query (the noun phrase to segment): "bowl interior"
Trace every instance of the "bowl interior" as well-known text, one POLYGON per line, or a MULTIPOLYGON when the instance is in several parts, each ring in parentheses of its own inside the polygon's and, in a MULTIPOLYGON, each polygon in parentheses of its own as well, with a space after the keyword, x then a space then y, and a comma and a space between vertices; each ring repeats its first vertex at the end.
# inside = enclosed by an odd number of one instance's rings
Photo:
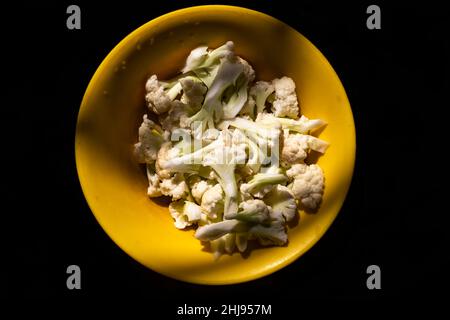
POLYGON ((269 16, 247 9, 225 6, 203 6, 180 10, 155 19, 136 30, 116 46, 102 63, 93 77, 86 91, 79 113, 76 136, 76 160, 78 173, 84 194, 95 217, 111 238, 129 255, 147 267, 171 277, 190 282, 209 284, 225 284, 251 280, 272 272, 293 261, 317 242, 333 221, 342 205, 352 177, 355 153, 355 136, 353 119, 349 103, 341 82, 323 55, 305 38, 292 28, 269 16), (252 250, 246 257, 239 254, 226 255, 216 261, 193 236, 194 230, 180 231, 174 228, 166 203, 146 197, 147 182, 143 169, 132 156, 132 145, 137 141, 137 131, 145 112, 144 87, 146 79, 152 74, 157 74, 160 79, 166 79, 176 74, 181 68, 189 51, 200 45, 219 46, 228 40, 233 40, 238 55, 248 60, 256 71, 257 79, 268 80, 285 75, 293 78, 296 84, 302 115, 326 120, 329 124, 319 136, 331 144, 326 154, 317 160, 324 171, 326 182, 324 198, 319 212, 312 214, 301 212, 298 225, 289 230, 289 242, 287 246, 252 250))

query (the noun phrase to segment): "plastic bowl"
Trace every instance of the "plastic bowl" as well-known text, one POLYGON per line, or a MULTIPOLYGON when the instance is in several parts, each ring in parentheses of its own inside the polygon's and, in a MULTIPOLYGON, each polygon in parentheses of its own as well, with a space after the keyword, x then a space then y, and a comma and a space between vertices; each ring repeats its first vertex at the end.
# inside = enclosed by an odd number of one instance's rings
POLYGON ((176 279, 199 284, 229 284, 247 281, 267 275, 291 263, 314 245, 328 229, 341 208, 351 181, 355 157, 355 131, 352 113, 344 88, 334 70, 317 48, 298 32, 280 21, 262 13, 238 7, 210 5, 187 8, 166 14, 151 21, 134 31, 118 44, 103 61, 90 82, 83 99, 78 118, 75 147, 77 169, 83 192, 94 215, 102 227, 118 246, 140 263, 157 272, 176 279), (217 262, 195 237, 193 230, 183 231, 175 229, 166 204, 148 198, 146 194, 147 182, 143 169, 132 156, 132 145, 136 142, 138 128, 145 112, 144 87, 146 79, 154 73, 162 80, 175 74, 181 69, 190 50, 200 45, 218 46, 229 40, 234 41, 237 54, 249 61, 256 71, 258 79, 268 80, 285 75, 295 80, 302 113, 311 118, 320 118, 329 123, 320 136, 331 144, 326 154, 318 159, 318 164, 323 168, 326 182, 323 203, 316 214, 301 212, 298 225, 289 229, 289 244, 283 247, 269 247, 253 250, 247 255, 235 254, 222 256, 217 262))

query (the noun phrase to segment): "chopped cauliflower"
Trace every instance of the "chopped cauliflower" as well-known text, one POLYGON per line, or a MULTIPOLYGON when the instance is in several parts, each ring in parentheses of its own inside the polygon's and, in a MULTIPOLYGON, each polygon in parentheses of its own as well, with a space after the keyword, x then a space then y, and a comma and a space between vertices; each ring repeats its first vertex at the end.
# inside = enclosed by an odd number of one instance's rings
POLYGON ((324 178, 322 170, 318 165, 314 164, 310 165, 302 164, 295 164, 286 172, 288 177, 293 178, 293 181, 291 185, 291 189, 296 199, 300 201, 303 206, 314 211, 318 207, 322 199, 324 188, 324 178))
POLYGON ((296 92, 295 91, 295 83, 291 78, 287 77, 283 77, 279 79, 275 79, 272 81, 275 91, 275 99, 272 104, 272 110, 276 117, 288 117, 293 119, 297 119, 299 115, 299 109, 296 92))
POLYGON ((253 191, 250 189, 251 185, 247 183, 242 183, 240 187, 240 190, 243 195, 247 198, 251 198, 252 196, 256 198, 262 199, 268 193, 272 190, 273 186, 274 185, 266 185, 259 188, 253 191))
POLYGON ((202 216, 202 212, 201 207, 194 203, 189 201, 183 200, 173 201, 169 206, 169 211, 172 217, 175 221, 174 222, 175 227, 179 229, 183 229, 201 220, 202 216))
POLYGON ((272 208, 272 217, 277 220, 280 215, 284 217, 286 221, 290 221, 294 218, 297 213, 297 204, 294 195, 290 189, 286 187, 281 185, 277 185, 264 199, 265 203, 272 208))
POLYGON ((171 109, 166 113, 159 115, 159 120, 163 129, 170 132, 177 128, 188 128, 189 126, 187 122, 188 117, 193 113, 192 109, 187 105, 179 101, 173 101, 171 109))
POLYGON ((204 180, 199 177, 200 176, 196 176, 192 178, 191 177, 190 183, 191 193, 197 203, 201 203, 204 193, 210 189, 214 186, 214 183, 210 180, 204 180))
POLYGON ((298 209, 317 209, 321 202, 324 189, 324 176, 320 166, 304 164, 311 151, 326 153, 328 143, 312 135, 313 130, 325 126, 326 122, 321 119, 310 119, 301 114, 294 81, 285 76, 269 81, 255 81, 255 71, 250 63, 235 54, 233 41, 229 41, 213 50, 203 45, 191 51, 181 72, 169 81, 161 81, 153 74, 145 83, 145 97, 147 105, 153 116, 144 115, 138 134, 138 141, 134 146, 135 157, 139 163, 145 164, 148 183, 147 194, 150 198, 164 196, 171 197, 169 212, 177 229, 185 229, 190 226, 196 228, 193 236, 209 247, 215 258, 238 251, 245 252, 253 240, 264 246, 275 245, 282 246, 288 243, 287 225, 298 215, 298 209))
POLYGON ((164 179, 160 182, 160 189, 162 194, 166 196, 171 196, 173 200, 176 200, 187 197, 189 190, 186 182, 184 178, 182 173, 176 173, 172 178, 164 179))
POLYGON ((289 165, 298 163, 302 163, 306 158, 308 154, 309 149, 307 136, 305 135, 290 134, 285 131, 281 157, 282 162, 289 165))
POLYGON ((255 72, 252 66, 245 60, 240 57, 237 57, 239 63, 243 65, 243 73, 246 80, 249 83, 255 80, 255 72))
POLYGON ((161 145, 161 147, 158 152, 157 156, 157 160, 155 164, 156 172, 161 179, 168 179, 172 176, 170 170, 164 169, 162 168, 162 164, 167 160, 172 158, 178 156, 178 149, 172 148, 172 143, 170 142, 166 142, 161 145))
POLYGON ((278 220, 276 220, 271 222, 268 226, 260 224, 253 226, 249 231, 250 237, 257 239, 261 245, 265 246, 272 245, 278 245, 280 246, 286 244, 288 239, 286 231, 285 222, 278 220))
POLYGON ((294 164, 301 163, 305 160, 308 155, 309 150, 313 150, 321 153, 325 152, 329 144, 315 137, 309 135, 299 134, 290 134, 288 130, 284 130, 284 138, 281 159, 284 164, 290 165, 294 164))
POLYGON ((234 219, 250 222, 263 223, 267 222, 270 218, 272 208, 264 203, 264 201, 257 199, 253 200, 249 200, 241 202, 239 206, 239 210, 235 216, 234 219))
POLYGON ((273 85, 271 83, 264 81, 259 81, 255 83, 255 84, 250 90, 250 96, 254 97, 256 108, 255 112, 257 116, 263 112, 265 108, 266 101, 269 96, 269 95, 273 93, 275 89, 273 85))
POLYGON ((148 164, 147 165, 146 171, 147 173, 147 177, 149 182, 149 186, 147 190, 147 193, 149 197, 157 197, 162 196, 162 193, 160 189, 160 181, 159 177, 152 167, 148 164))
POLYGON ((180 101, 189 106, 195 110, 198 110, 201 106, 203 102, 204 96, 206 94, 207 88, 200 79, 195 77, 189 76, 181 79, 180 82, 183 90, 183 94, 180 101))
POLYGON ((215 185, 215 186, 205 191, 202 197, 201 206, 208 214, 212 219, 216 218, 223 212, 224 208, 223 190, 219 183, 215 185))
POLYGON ((171 108, 176 97, 180 92, 182 88, 180 83, 176 83, 172 88, 166 89, 163 83, 159 82, 156 75, 152 75, 147 81, 145 87, 147 93, 145 97, 148 106, 150 110, 159 115, 166 112, 171 108))
POLYGON ((152 163, 156 161, 158 151, 162 144, 164 140, 162 131, 160 126, 156 125, 152 120, 148 119, 148 115, 144 115, 142 124, 139 128, 139 142, 134 145, 134 152, 136 157, 140 163, 152 163))

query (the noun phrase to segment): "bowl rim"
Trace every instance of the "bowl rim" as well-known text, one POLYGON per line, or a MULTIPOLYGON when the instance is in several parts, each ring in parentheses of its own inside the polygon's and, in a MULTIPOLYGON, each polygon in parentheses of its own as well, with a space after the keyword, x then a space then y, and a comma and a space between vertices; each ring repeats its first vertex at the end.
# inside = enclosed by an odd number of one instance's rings
POLYGON ((148 21, 132 31, 123 38, 105 57, 97 68, 90 80, 84 94, 78 111, 75 138, 75 160, 78 179, 85 199, 90 209, 96 220, 104 231, 118 247, 134 260, 145 267, 153 271, 168 277, 181 281, 189 283, 205 285, 228 285, 246 282, 261 278, 276 272, 292 263, 312 248, 320 240, 330 227, 340 212, 347 196, 353 179, 356 157, 356 133, 354 117, 350 102, 342 82, 331 64, 318 48, 313 43, 297 30, 284 22, 268 14, 252 9, 240 6, 228 5, 197 5, 183 8, 171 11, 161 15, 148 21), (156 269, 147 265, 138 258, 133 256, 121 246, 114 235, 108 232, 107 223, 100 218, 93 208, 90 198, 87 194, 88 184, 88 179, 80 176, 80 148, 78 130, 80 120, 82 115, 86 113, 85 102, 91 94, 99 79, 115 55, 134 38, 143 31, 157 24, 166 19, 174 17, 180 14, 206 12, 211 10, 217 10, 250 14, 283 25, 297 34, 307 42, 326 66, 330 69, 332 75, 337 79, 337 83, 343 93, 344 104, 348 105, 345 112, 349 112, 351 123, 350 134, 348 138, 351 139, 351 149, 348 155, 350 160, 349 167, 351 174, 348 185, 346 187, 342 203, 340 203, 335 214, 330 218, 314 239, 293 254, 288 258, 261 271, 250 275, 241 275, 232 279, 199 280, 167 273, 160 269, 156 269))

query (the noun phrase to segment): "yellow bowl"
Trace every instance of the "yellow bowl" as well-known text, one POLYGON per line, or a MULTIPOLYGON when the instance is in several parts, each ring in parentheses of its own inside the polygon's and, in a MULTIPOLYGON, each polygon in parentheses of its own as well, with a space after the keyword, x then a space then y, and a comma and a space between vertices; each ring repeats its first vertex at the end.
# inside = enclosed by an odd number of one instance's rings
POLYGON ((294 261, 314 245, 327 230, 339 212, 351 181, 355 157, 355 132, 352 112, 344 89, 334 70, 317 48, 298 32, 280 21, 262 13, 238 7, 213 5, 194 7, 175 11, 152 20, 136 30, 119 43, 103 61, 94 75, 85 93, 78 116, 75 146, 77 170, 84 194, 91 209, 99 223, 116 244, 132 257, 149 268, 170 277, 189 282, 203 284, 229 284, 252 280, 271 273, 294 261), (174 227, 166 205, 146 196, 147 180, 142 169, 132 156, 132 145, 136 142, 138 128, 145 110, 144 85, 150 74, 157 74, 161 80, 173 75, 182 67, 190 50, 202 44, 215 48, 228 40, 233 40, 238 55, 248 60, 256 71, 258 79, 268 80, 285 75, 293 78, 296 84, 302 113, 311 118, 322 118, 329 124, 320 136, 332 145, 318 163, 324 170, 326 182, 323 204, 315 215, 301 212, 299 225, 289 230, 289 244, 284 247, 274 247, 255 250, 245 258, 239 254, 225 255, 215 262, 211 253, 204 251, 200 242, 193 237, 194 230, 180 231, 174 227))

